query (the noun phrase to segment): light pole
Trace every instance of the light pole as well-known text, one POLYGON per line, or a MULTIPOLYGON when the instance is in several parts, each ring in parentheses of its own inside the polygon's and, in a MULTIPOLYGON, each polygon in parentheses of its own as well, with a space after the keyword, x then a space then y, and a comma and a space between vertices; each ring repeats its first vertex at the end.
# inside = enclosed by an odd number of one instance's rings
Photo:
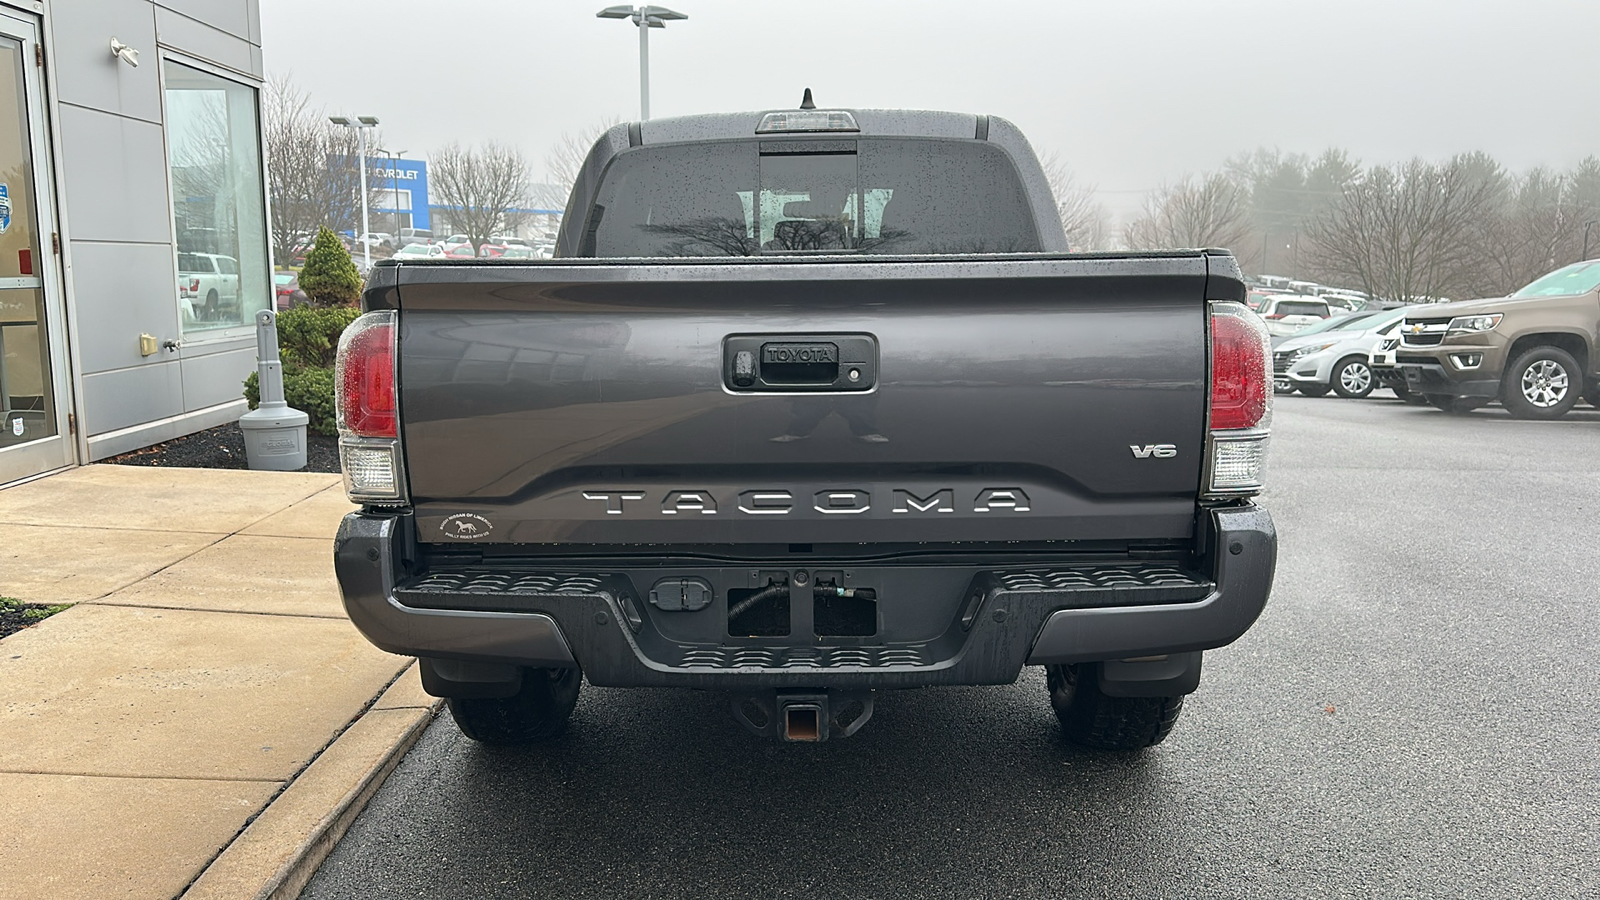
POLYGON ((597 13, 597 17, 613 19, 630 19, 639 28, 640 66, 640 86, 641 120, 649 120, 648 28, 664 28, 667 20, 687 20, 688 15, 660 6, 649 5, 637 7, 622 5, 609 7, 597 13))
POLYGON ((365 270, 370 272, 371 262, 370 246, 367 237, 370 232, 367 188, 366 155, 367 132, 379 125, 379 119, 371 116, 357 116, 354 121, 345 116, 333 116, 329 118, 332 124, 355 129, 358 137, 358 145, 362 218, 362 231, 361 238, 365 270))

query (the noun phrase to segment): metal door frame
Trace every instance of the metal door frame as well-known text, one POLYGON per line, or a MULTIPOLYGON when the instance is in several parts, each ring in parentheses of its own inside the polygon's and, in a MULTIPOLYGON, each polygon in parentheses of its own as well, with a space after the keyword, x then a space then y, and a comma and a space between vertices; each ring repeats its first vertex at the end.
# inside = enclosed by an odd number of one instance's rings
POLYGON ((47 389, 53 391, 56 435, 0 450, 0 485, 72 465, 77 461, 80 441, 76 431, 76 393, 73 389, 75 369, 69 347, 69 331, 61 256, 57 249, 60 231, 55 158, 43 65, 26 66, 29 53, 42 60, 43 17, 0 5, 0 34, 22 43, 27 142, 32 155, 34 206, 37 217, 38 261, 42 291, 47 363, 51 369, 47 389))

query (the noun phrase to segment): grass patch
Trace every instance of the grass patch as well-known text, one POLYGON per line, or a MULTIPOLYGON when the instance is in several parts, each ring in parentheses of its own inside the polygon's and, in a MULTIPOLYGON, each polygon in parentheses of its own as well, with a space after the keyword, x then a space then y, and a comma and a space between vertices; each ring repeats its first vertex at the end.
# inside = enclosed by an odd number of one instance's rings
POLYGON ((12 598, 0 597, 0 637, 6 636, 31 626, 53 615, 69 608, 73 604, 31 604, 12 598))

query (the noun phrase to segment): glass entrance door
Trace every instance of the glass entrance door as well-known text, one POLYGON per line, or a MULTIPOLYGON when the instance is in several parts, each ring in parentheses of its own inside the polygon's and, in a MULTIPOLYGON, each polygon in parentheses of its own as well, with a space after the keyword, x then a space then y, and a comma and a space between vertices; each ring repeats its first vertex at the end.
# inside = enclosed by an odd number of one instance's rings
POLYGON ((70 464, 75 454, 68 428, 66 361, 59 272, 53 235, 56 231, 44 118, 40 94, 40 68, 36 54, 38 31, 36 22, 7 12, 0 14, 0 484, 70 464))

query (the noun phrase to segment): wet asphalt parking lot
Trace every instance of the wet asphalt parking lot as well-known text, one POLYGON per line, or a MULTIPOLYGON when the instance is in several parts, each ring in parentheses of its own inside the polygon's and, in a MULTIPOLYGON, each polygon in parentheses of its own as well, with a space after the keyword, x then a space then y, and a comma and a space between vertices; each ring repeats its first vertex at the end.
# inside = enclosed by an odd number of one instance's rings
POLYGON ((1574 897, 1600 894, 1600 410, 1583 405, 1559 422, 1518 422, 1495 407, 1459 417, 1391 401, 1291 397, 1278 399, 1266 505, 1281 530, 1276 590, 1260 622, 1235 645, 1206 654, 1204 679, 1167 742, 1139 755, 1080 752, 1060 739, 1039 668, 1007 687, 910 690, 881 696, 873 720, 856 736, 819 745, 778 745, 750 736, 731 719, 719 694, 586 688, 566 736, 527 751, 487 748, 465 740, 443 714, 393 774, 305 891, 304 898, 1186 897, 1574 897))

